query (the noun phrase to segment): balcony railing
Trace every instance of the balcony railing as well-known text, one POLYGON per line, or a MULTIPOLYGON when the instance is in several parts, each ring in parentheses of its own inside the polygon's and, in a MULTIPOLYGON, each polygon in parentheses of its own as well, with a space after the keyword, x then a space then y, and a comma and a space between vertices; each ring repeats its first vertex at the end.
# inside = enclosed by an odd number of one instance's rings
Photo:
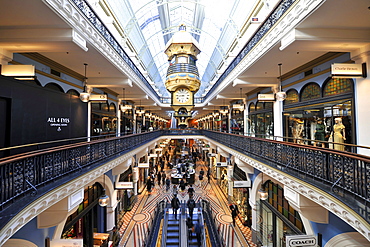
POLYGON ((71 144, 15 155, 0 159, 0 229, 4 226, 11 216, 18 213, 28 204, 47 192, 56 188, 62 184, 72 180, 91 170, 144 144, 161 136, 175 135, 202 135, 285 173, 292 175, 321 189, 334 196, 349 206, 366 220, 369 221, 370 169, 370 158, 362 155, 322 148, 314 147, 298 144, 212 131, 192 129, 171 129, 124 136, 71 144), (10 205, 17 205, 15 208, 10 205))
POLYGON ((167 72, 167 76, 168 76, 175 73, 191 73, 199 77, 199 75, 197 67, 195 65, 184 63, 177 63, 179 64, 170 65, 168 68, 167 72))

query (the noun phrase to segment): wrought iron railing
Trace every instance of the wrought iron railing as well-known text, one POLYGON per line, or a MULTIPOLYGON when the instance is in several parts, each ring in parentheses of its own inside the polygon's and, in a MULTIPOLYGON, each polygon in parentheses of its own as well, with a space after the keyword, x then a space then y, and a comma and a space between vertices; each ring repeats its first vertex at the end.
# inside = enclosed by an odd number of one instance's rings
POLYGON ((145 133, 70 144, 16 155, 0 159, 0 228, 15 214, 22 210, 25 206, 42 195, 73 179, 91 170, 104 164, 108 161, 161 136, 174 136, 181 135, 204 136, 257 160, 267 165, 305 181, 329 193, 348 205, 366 220, 369 221, 370 183, 370 158, 362 155, 292 143, 204 130, 190 129, 171 129, 145 133), (9 207, 16 204, 18 207, 9 207))
POLYGON ((156 131, 145 133, 99 140, 78 143, 45 149, 38 151, 34 151, 0 159, 0 228, 15 214, 32 201, 35 200, 45 193, 54 189, 64 183, 72 180, 112 159, 130 151, 160 136, 162 132, 156 131), (18 207, 9 207, 16 203, 18 207))
POLYGON ((183 63, 177 63, 179 64, 174 64, 169 66, 167 72, 167 76, 168 76, 174 73, 191 73, 197 76, 199 76, 198 70, 196 66, 191 64, 183 63))
POLYGON ((370 158, 362 155, 338 151, 332 149, 320 148, 304 145, 244 136, 203 130, 203 134, 207 137, 261 162, 307 182, 327 192, 340 200, 349 206, 365 219, 368 221, 370 216, 370 158))

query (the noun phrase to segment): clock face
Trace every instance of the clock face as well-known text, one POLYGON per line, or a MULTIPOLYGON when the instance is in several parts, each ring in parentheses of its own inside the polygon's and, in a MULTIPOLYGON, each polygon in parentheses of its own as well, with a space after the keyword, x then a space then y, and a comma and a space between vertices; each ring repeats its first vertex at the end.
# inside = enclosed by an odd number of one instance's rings
POLYGON ((182 88, 180 89, 176 92, 176 99, 179 103, 183 103, 187 102, 190 98, 190 91, 186 89, 182 88))

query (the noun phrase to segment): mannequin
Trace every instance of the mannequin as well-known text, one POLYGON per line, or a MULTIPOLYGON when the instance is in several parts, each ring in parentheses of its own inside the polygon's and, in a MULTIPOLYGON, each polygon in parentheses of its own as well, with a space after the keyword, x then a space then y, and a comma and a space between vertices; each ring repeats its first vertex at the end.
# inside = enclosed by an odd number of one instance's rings
MULTIPOLYGON (((325 126, 322 120, 323 119, 318 119, 317 122, 315 132, 315 140, 317 140, 317 142, 315 142, 315 147, 318 144, 320 144, 320 141, 325 141, 325 126)), ((324 147, 325 144, 321 142, 321 146, 324 147)))
MULTIPOLYGON (((333 137, 333 141, 337 143, 344 143, 345 139, 346 141, 345 134, 345 127, 342 122, 342 119, 340 118, 335 118, 335 123, 333 127, 333 133, 334 133, 333 137)), ((344 145, 336 144, 334 144, 334 149, 342 151, 344 151, 344 145)))
POLYGON ((296 143, 303 143, 303 141, 302 140, 298 140, 296 139, 301 139, 303 134, 304 124, 304 120, 296 119, 294 119, 293 127, 292 132, 295 144, 296 143))

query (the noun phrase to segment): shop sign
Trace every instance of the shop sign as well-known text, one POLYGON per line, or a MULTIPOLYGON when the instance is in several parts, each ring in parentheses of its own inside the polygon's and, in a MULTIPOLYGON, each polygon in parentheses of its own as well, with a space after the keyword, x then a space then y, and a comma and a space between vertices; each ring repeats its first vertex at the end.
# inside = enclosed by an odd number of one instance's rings
POLYGON ((232 187, 237 188, 250 188, 251 186, 251 181, 249 180, 245 181, 234 181, 234 186, 232 187))
POLYGON ((149 154, 150 159, 151 158, 154 158, 158 156, 158 154, 154 154, 153 153, 149 154))
POLYGON ((107 95, 105 94, 101 94, 97 95, 90 95, 89 101, 107 101, 108 99, 107 100, 107 95))
POLYGON ((58 239, 54 240, 51 240, 50 243, 50 247, 83 247, 83 239, 58 239))
POLYGON ((317 245, 317 240, 315 236, 309 235, 293 235, 291 236, 286 236, 286 242, 288 247, 309 246, 314 247, 317 245))
POLYGON ((149 163, 138 163, 138 167, 141 168, 149 168, 149 163))
POLYGON ((355 64, 337 63, 333 63, 331 67, 331 71, 332 77, 337 78, 347 78, 360 77, 364 77, 363 70, 364 69, 362 64, 355 64))
POLYGON ((133 183, 134 182, 116 182, 116 189, 132 189, 134 188, 133 183))
POLYGON ((275 100, 275 95, 273 94, 258 94, 258 101, 262 102, 266 101, 270 102, 275 100))
POLYGON ((220 167, 227 167, 227 162, 217 162, 217 166, 220 167))
POLYGON ((50 127, 57 127, 57 129, 55 129, 59 132, 63 130, 62 129, 61 127, 68 127, 68 125, 70 122, 70 118, 68 117, 48 117, 47 120, 47 125, 48 123, 50 127))

